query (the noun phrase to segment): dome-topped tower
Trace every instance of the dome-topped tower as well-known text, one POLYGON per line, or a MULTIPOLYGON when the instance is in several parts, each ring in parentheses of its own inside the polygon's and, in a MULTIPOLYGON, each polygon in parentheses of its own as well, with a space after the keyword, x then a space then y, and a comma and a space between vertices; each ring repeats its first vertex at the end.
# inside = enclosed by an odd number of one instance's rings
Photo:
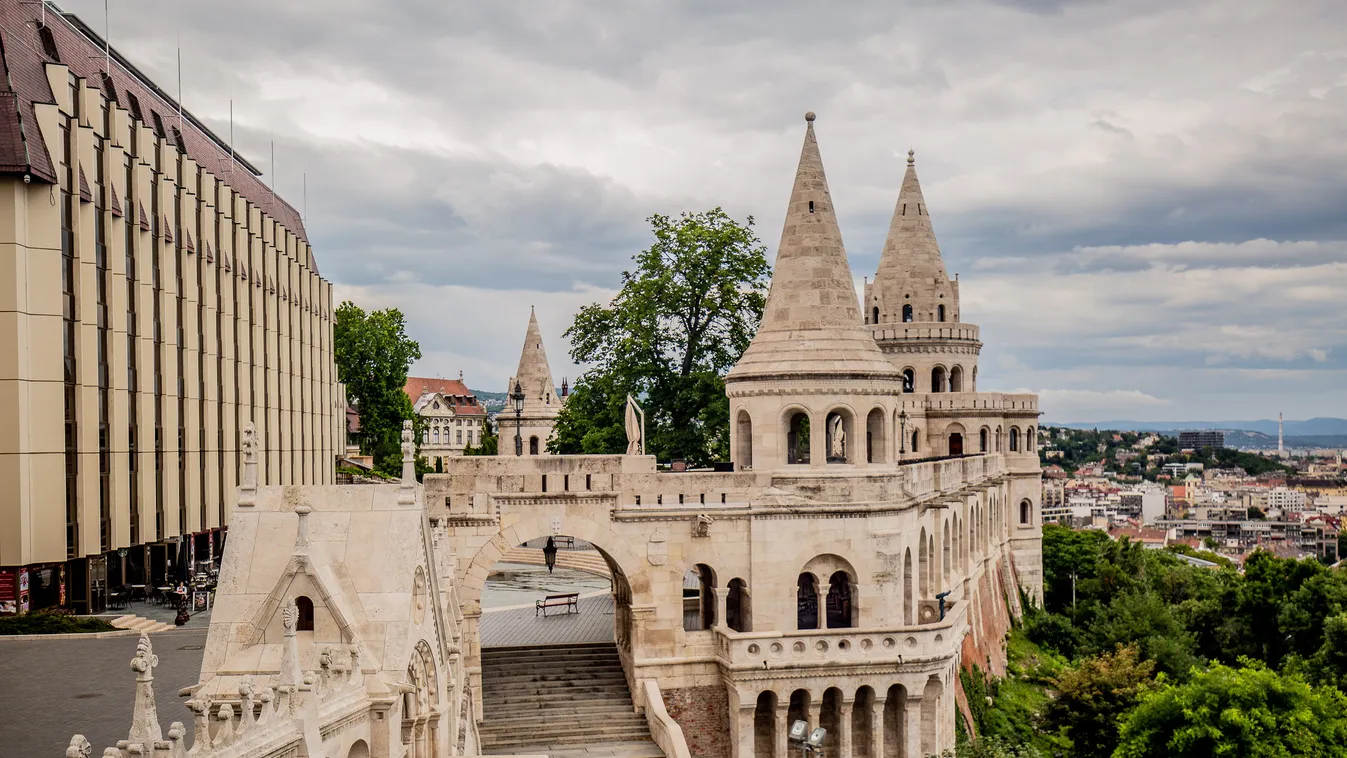
POLYGON ((873 429, 863 432, 870 408, 859 408, 860 400, 874 405, 877 395, 898 393, 899 374, 882 353, 863 323, 813 127, 814 115, 810 113, 764 314, 751 345, 725 379, 731 403, 734 457, 740 468, 800 464, 818 466, 827 463, 854 464, 883 461, 887 411, 881 408, 873 429))
POLYGON ((961 321, 958 281, 948 276, 916 172, 914 152, 909 150, 906 171, 874 282, 866 285, 864 319, 879 346, 904 376, 906 392, 974 392, 977 358, 981 345, 977 326, 961 321))

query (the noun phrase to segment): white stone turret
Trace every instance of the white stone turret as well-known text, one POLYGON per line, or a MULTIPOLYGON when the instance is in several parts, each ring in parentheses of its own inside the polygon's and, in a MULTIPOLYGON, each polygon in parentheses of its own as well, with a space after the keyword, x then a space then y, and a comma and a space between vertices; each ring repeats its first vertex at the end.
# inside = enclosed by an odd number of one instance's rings
POLYGON ((916 172, 914 152, 909 150, 905 175, 874 281, 864 286, 865 318, 878 345, 905 376, 905 389, 909 392, 975 392, 977 360, 981 347, 978 326, 961 321, 958 281, 948 276, 916 172))
POLYGON ((525 456, 547 454, 547 444, 564 401, 557 396, 535 311, 531 310, 527 331, 516 374, 510 377, 506 389, 508 397, 505 408, 497 417, 498 455, 516 455, 516 426, 520 440, 520 453, 525 456), (517 388, 524 398, 522 412, 516 414, 514 397, 517 388))

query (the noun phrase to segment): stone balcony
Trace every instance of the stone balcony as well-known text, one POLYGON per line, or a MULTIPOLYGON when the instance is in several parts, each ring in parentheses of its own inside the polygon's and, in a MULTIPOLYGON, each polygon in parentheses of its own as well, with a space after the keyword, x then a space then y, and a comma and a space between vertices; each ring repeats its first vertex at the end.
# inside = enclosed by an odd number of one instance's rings
POLYGON ((976 325, 959 322, 924 323, 918 322, 883 322, 869 326, 874 339, 881 344, 888 341, 909 340, 960 341, 980 344, 980 329, 976 325))
POLYGON ((956 602, 947 607, 945 619, 928 624, 876 629, 829 629, 753 632, 741 633, 721 627, 716 628, 716 655, 723 669, 733 672, 766 671, 785 668, 834 670, 850 666, 899 665, 930 660, 949 661, 957 652, 966 628, 966 603, 956 602))

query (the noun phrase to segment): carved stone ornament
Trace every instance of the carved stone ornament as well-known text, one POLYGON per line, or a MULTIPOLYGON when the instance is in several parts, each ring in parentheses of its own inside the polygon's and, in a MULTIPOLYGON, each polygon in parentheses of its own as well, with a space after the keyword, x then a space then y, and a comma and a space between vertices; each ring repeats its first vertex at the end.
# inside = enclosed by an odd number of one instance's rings
POLYGON ((692 536, 695 538, 706 538, 710 537, 710 529, 713 519, 709 516, 705 514, 699 514, 692 527, 692 536))
POLYGON ((153 673, 152 669, 158 665, 158 657, 153 653, 152 646, 148 635, 142 634, 139 639, 136 656, 131 661, 131 668, 136 671, 138 681, 149 681, 153 679, 153 673))
POLYGON ((72 738, 68 747, 65 753, 66 758, 90 758, 92 751, 92 746, 83 735, 76 734, 72 738))
POLYGON ((663 528, 656 530, 650 535, 647 546, 647 559, 650 564, 654 566, 661 566, 666 564, 668 559, 668 553, 667 534, 663 528))
POLYGON ((295 634, 299 613, 299 609, 293 601, 282 608, 282 622, 284 631, 286 635, 291 635, 295 634))

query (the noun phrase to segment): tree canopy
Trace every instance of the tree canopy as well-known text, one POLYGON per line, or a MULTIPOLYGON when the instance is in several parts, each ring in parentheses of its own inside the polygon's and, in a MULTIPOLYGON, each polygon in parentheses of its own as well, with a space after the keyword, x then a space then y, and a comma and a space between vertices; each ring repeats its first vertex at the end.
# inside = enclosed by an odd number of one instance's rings
POLYGON ((376 469, 391 476, 401 471, 401 446, 400 435, 403 421, 414 418, 412 403, 403 390, 411 364, 422 356, 419 344, 406 335, 404 315, 396 308, 367 312, 346 300, 336 309, 334 328, 334 355, 339 381, 346 385, 347 397, 360 416, 360 444, 362 453, 374 456, 376 469))
POLYGON ((769 273, 765 249, 753 232, 751 216, 742 225, 717 208, 701 213, 684 213, 678 218, 657 214, 649 218, 654 238, 649 248, 633 256, 634 268, 622 275, 622 289, 608 305, 594 304, 583 307, 564 336, 570 339, 572 360, 589 367, 579 379, 559 418, 548 449, 561 453, 621 453, 627 448, 623 423, 626 394, 640 398, 647 417, 647 453, 663 459, 683 459, 694 466, 728 458, 728 402, 724 394, 723 377, 751 342, 765 304, 769 273))

